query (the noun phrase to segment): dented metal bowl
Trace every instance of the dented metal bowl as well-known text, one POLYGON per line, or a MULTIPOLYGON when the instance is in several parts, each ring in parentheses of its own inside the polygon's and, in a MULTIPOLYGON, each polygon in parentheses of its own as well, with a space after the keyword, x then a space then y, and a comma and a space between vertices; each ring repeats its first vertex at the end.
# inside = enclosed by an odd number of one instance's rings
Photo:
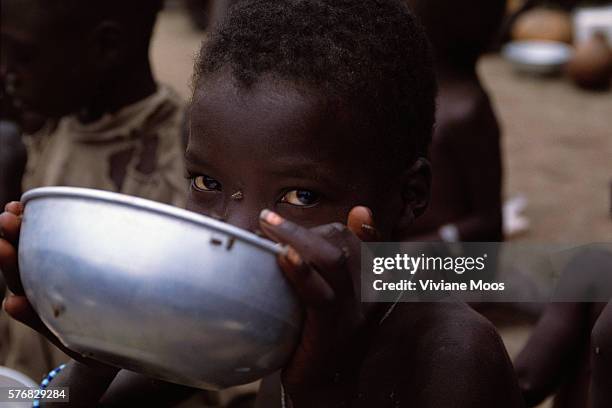
POLYGON ((19 249, 19 262, 21 278, 28 298, 44 322, 66 346, 83 354, 107 363, 169 381, 199 388, 216 389, 250 382, 278 369, 287 361, 297 342, 301 324, 301 310, 297 300, 277 265, 276 256, 281 249, 275 244, 248 232, 208 217, 151 201, 119 194, 87 189, 63 187, 47 187, 29 191, 22 196, 25 206, 19 249))

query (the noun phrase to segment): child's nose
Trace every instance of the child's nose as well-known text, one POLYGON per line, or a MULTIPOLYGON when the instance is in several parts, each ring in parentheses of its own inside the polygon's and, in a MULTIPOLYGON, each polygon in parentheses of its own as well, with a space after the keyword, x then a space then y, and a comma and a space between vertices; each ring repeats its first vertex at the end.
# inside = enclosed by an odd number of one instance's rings
POLYGON ((227 211, 225 221, 234 226, 247 230, 251 232, 255 232, 259 230, 259 214, 263 208, 256 208, 255 206, 233 205, 229 205, 227 211))

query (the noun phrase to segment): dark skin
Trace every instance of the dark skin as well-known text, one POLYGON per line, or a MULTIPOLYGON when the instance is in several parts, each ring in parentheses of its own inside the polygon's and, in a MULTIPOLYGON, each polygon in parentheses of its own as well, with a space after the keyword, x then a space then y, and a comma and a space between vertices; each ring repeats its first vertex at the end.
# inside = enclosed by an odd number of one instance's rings
POLYGON ((114 112, 155 92, 156 86, 151 70, 147 53, 149 41, 136 41, 138 24, 128 25, 119 18, 99 20, 78 17, 83 10, 76 9, 67 14, 49 9, 42 0, 2 0, 2 23, 0 27, 2 46, 2 63, 0 71, 5 81, 10 81, 13 89, 9 94, 24 112, 33 111, 45 117, 57 118, 72 113, 78 113, 83 122, 96 120, 105 113, 114 112))
MULTIPOLYGON (((598 303, 553 302, 549 304, 525 346, 515 361, 515 365, 520 387, 528 406, 535 406, 550 395, 555 395, 555 408, 569 408, 588 407, 593 408, 608 407, 612 402, 610 391, 612 375, 612 361, 610 357, 612 346, 612 304, 598 303)), ((590 294, 604 286, 609 289, 610 282, 602 279, 609 271, 612 255, 603 251, 579 255, 570 265, 560 280, 560 287, 570 293, 590 294)))
POLYGON ((408 240, 440 240, 438 229, 447 224, 456 225, 461 241, 503 241, 501 204, 502 172, 499 126, 488 96, 479 79, 476 69, 479 53, 484 51, 473 44, 484 44, 491 28, 482 21, 495 22, 500 7, 483 6, 484 1, 472 1, 460 8, 451 2, 427 0, 406 0, 421 20, 434 47, 435 55, 435 67, 439 90, 437 99, 436 122, 430 152, 433 170, 431 203, 424 216, 418 219, 406 238, 408 240))
POLYGON ((462 241, 503 241, 502 229, 501 198, 502 174, 500 144, 500 130, 488 97, 480 82, 474 66, 460 69, 452 68, 439 63, 437 67, 439 90, 436 117, 437 124, 434 133, 430 152, 433 168, 433 177, 431 205, 422 217, 417 220, 408 237, 411 240, 422 240, 439 239, 438 230, 441 226, 451 223, 456 226, 462 241))
MULTIPOLYGON (((188 205, 192 210, 219 218, 239 227, 261 231, 268 237, 289 247, 277 261, 305 308, 305 320, 299 346, 282 371, 281 380, 293 407, 335 407, 343 403, 353 407, 432 407, 452 405, 458 407, 516 407, 521 405, 511 365, 501 342, 491 325, 466 306, 458 303, 400 304, 381 325, 381 319, 390 304, 362 304, 359 300, 360 241, 396 239, 426 207, 429 187, 429 166, 424 158, 408 162, 397 175, 367 159, 376 145, 356 142, 367 139, 349 124, 345 111, 331 108, 316 92, 265 76, 249 89, 238 88, 229 72, 223 71, 199 84, 194 99, 187 159, 192 185, 188 205), (242 191, 242 199, 231 198, 238 191, 242 191)), ((0 262, 11 285, 18 285, 15 249, 19 220, 20 204, 11 204, 0 218, 7 239, 0 241, 0 262)), ((78 400, 84 406, 92 406, 117 370, 81 359, 75 369, 98 384, 90 385, 89 399, 78 400)), ((26 297, 13 297, 5 305, 8 314, 34 326, 26 297)), ((73 370, 62 371, 56 384, 66 384, 73 370)), ((71 402, 75 392, 71 387, 71 402)))

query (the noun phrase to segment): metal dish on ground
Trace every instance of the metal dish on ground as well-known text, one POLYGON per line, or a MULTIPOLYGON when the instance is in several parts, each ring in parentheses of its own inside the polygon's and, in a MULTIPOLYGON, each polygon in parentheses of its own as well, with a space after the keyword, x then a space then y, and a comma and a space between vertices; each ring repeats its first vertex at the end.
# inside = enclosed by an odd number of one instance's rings
POLYGON ((550 75, 559 73, 571 58, 573 53, 571 47, 564 43, 552 41, 531 40, 525 41, 511 42, 502 48, 502 53, 505 58, 512 63, 516 70, 521 72, 544 75, 550 75))

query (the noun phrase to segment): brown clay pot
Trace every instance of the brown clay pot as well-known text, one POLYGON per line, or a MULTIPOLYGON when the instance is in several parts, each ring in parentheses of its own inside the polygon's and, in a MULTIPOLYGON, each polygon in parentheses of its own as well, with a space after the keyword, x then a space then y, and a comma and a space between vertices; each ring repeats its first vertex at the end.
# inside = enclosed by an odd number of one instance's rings
POLYGON ((568 73, 575 83, 582 87, 595 89, 608 87, 612 76, 612 50, 607 42, 606 37, 601 33, 595 33, 592 38, 577 46, 575 53, 567 68, 568 73))

